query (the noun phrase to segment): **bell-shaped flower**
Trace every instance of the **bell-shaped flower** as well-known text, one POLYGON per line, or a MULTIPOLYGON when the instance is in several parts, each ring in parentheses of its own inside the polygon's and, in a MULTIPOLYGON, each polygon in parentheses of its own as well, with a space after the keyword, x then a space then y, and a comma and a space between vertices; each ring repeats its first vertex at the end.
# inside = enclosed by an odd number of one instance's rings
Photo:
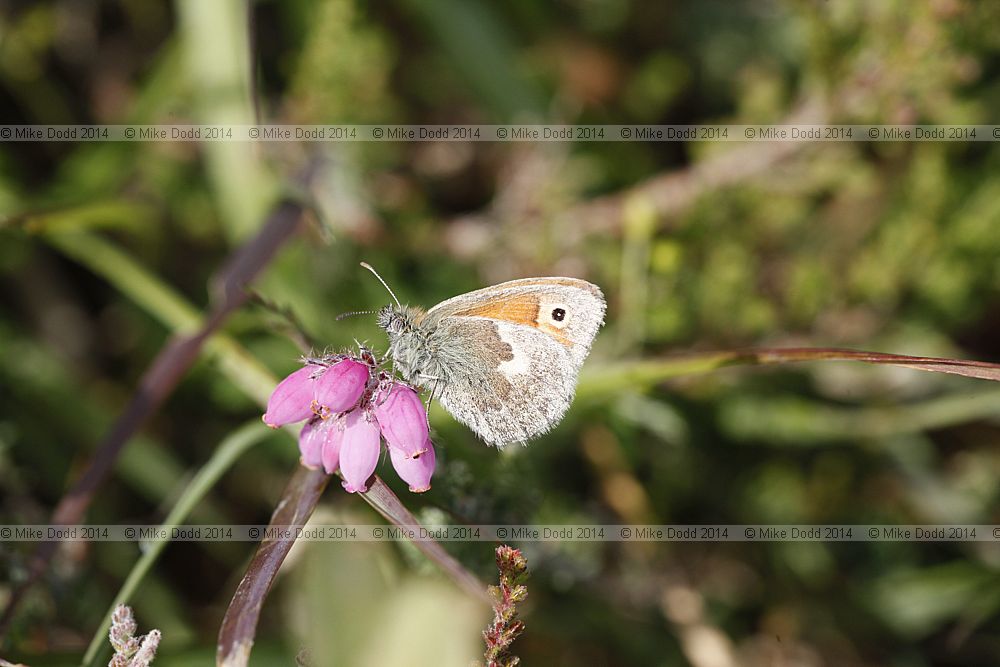
POLYGON ((423 492, 430 489, 430 481, 436 465, 436 455, 433 447, 428 437, 419 453, 408 455, 403 451, 395 447, 389 446, 390 456, 393 466, 400 478, 407 482, 411 492, 423 492))
POLYGON ((341 413, 353 408, 364 392, 369 378, 369 367, 363 363, 347 358, 330 365, 315 381, 313 398, 316 410, 321 415, 341 413))
POLYGON ((302 464, 306 467, 314 469, 319 467, 322 463, 321 455, 325 433, 324 422, 317 418, 306 423, 300 431, 299 438, 300 459, 302 464))
POLYGON ((378 422, 381 433, 388 443, 390 451, 396 449, 408 456, 419 455, 429 438, 427 414, 418 394, 411 388, 396 381, 376 400, 373 411, 378 422))
POLYGON ((284 425, 301 421, 306 419, 313 415, 312 405, 315 381, 312 376, 323 367, 310 364, 292 373, 279 383, 269 398, 266 412, 263 416, 263 421, 272 428, 277 428, 284 425))
POLYGON ((374 472, 379 458, 381 441, 378 427, 369 419, 364 410, 358 409, 348 413, 344 420, 344 430, 339 453, 339 462, 341 473, 344 479, 343 486, 348 492, 365 492, 367 488, 367 481, 374 472))
POLYGON ((325 420, 316 417, 304 425, 299 436, 299 445, 301 456, 301 463, 308 468, 316 469, 322 466, 329 475, 335 472, 339 466, 339 454, 344 434, 344 418, 325 420))

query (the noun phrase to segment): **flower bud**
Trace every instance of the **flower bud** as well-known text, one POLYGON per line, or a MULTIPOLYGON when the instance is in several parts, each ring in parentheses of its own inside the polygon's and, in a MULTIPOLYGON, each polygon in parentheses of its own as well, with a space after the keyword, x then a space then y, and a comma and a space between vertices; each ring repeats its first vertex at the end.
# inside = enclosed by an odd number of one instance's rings
POLYGON ((301 421, 308 418, 313 414, 312 407, 314 392, 314 381, 311 376, 322 367, 314 365, 308 365, 292 373, 279 383, 269 398, 266 412, 263 417, 263 421, 272 428, 277 428, 284 425, 301 421))

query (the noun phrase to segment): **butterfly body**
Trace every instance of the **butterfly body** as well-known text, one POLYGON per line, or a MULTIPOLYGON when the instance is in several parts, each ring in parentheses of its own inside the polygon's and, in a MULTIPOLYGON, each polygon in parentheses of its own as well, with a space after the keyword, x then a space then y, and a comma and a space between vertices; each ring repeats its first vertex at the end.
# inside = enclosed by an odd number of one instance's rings
POLYGON ((551 429, 559 422, 573 400, 578 374, 605 315, 605 300, 599 288, 585 281, 568 278, 530 278, 508 282, 448 299, 427 311, 410 306, 388 307, 379 312, 378 324, 387 332, 390 342, 389 351, 397 371, 408 381, 429 390, 456 419, 473 429, 487 443, 500 447, 515 442, 525 442, 551 429))

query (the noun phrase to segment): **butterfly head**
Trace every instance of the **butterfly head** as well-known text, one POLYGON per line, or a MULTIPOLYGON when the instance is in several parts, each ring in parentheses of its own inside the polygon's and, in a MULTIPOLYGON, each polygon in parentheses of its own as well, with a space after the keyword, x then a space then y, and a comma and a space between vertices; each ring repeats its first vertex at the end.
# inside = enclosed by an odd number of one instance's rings
POLYGON ((377 312, 377 325, 386 331, 389 341, 388 356, 392 358, 394 370, 408 381, 419 383, 419 376, 426 371, 428 354, 424 332, 419 330, 421 320, 425 314, 422 309, 408 306, 387 305, 377 312))
POLYGON ((408 306, 403 306, 387 305, 380 309, 377 314, 377 325, 391 335, 399 335, 409 333, 414 331, 422 314, 422 310, 408 306))

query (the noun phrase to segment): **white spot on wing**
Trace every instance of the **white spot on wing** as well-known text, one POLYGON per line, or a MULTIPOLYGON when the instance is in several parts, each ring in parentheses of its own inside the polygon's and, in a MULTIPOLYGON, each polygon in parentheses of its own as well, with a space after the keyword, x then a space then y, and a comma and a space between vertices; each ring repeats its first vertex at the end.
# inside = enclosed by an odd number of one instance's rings
POLYGON ((508 377, 527 374, 531 371, 531 357, 522 336, 518 335, 517 327, 511 326, 501 326, 497 327, 500 339, 511 347, 513 359, 501 362, 497 369, 503 374, 508 377))

